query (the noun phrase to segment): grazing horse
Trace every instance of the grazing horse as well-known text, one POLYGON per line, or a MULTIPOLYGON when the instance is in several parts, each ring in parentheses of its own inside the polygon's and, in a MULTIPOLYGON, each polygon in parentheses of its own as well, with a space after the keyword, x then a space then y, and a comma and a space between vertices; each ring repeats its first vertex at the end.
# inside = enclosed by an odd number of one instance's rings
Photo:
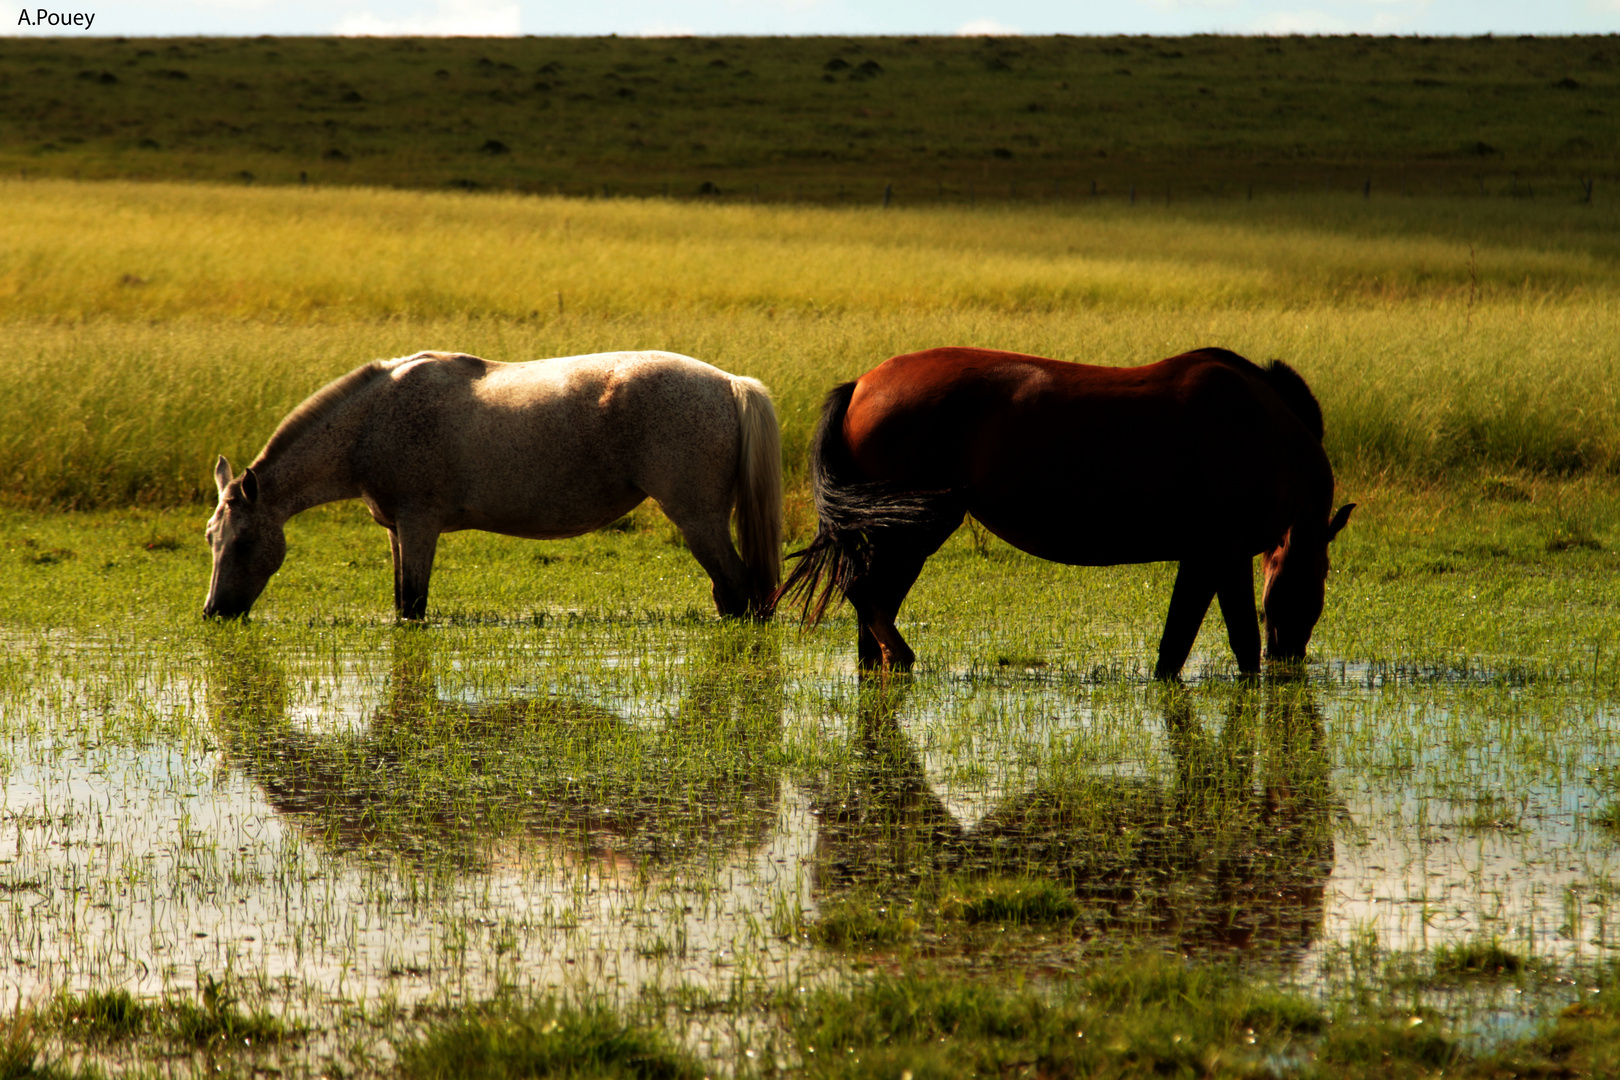
POLYGON ((1262 653, 1253 602, 1252 556, 1264 554, 1264 606, 1268 660, 1300 660, 1323 606, 1329 542, 1344 526, 1354 503, 1332 514, 1333 474, 1323 449, 1321 409, 1302 378, 1281 361, 1262 367, 1223 349, 1203 349, 1135 369, 1089 366, 999 351, 943 348, 898 356, 828 394, 811 448, 812 484, 820 528, 777 596, 802 593, 806 619, 820 620, 835 588, 851 601, 858 618, 858 658, 862 669, 909 669, 916 657, 894 626, 901 604, 927 560, 970 513, 995 535, 1040 558, 1081 566, 1178 560, 1179 567, 1155 670, 1157 679, 1179 675, 1212 598, 1217 596, 1241 672, 1258 672, 1262 653))
POLYGON ((388 533, 393 562, 395 611, 405 619, 423 618, 439 534, 469 528, 535 539, 571 537, 604 527, 651 496, 674 522, 710 579, 720 614, 768 616, 780 571, 781 471, 778 422, 765 386, 682 355, 650 351, 609 353, 508 364, 457 354, 430 352, 358 367, 315 393, 284 419, 254 462, 236 477, 223 455, 217 461, 218 506, 207 527, 214 566, 204 615, 245 616, 285 556, 284 522, 302 510, 339 499, 359 498, 388 533), (734 507, 742 558, 731 543, 730 521, 734 507))

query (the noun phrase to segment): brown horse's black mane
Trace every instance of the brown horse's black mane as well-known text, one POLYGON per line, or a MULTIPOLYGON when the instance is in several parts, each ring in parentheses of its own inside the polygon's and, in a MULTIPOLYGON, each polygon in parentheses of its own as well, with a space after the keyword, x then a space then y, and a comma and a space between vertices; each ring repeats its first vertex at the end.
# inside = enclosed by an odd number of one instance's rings
POLYGON ((361 366, 334 380, 313 394, 286 416, 272 435, 257 458, 257 463, 271 460, 315 425, 329 416, 333 410, 357 391, 393 368, 398 362, 374 361, 361 366))
POLYGON ((1252 372, 1262 378, 1299 418, 1319 442, 1324 436, 1325 428, 1320 405, 1305 381, 1292 367, 1280 360, 1273 359, 1262 367, 1231 351, 1218 348, 1206 348, 1198 351, 1202 354, 1252 372))

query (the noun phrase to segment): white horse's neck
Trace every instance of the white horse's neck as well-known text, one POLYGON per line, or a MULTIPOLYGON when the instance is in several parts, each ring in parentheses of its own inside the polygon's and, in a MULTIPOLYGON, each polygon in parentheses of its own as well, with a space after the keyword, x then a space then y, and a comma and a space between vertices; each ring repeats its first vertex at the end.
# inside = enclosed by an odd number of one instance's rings
POLYGON ((258 476, 265 508, 282 521, 314 506, 360 496, 361 491, 350 470, 351 449, 358 434, 366 408, 363 402, 354 402, 327 422, 300 433, 289 442, 276 437, 252 467, 258 476))
POLYGON ((272 510, 283 521, 307 509, 330 502, 359 497, 360 489, 340 466, 341 459, 321 461, 317 455, 285 455, 274 462, 254 466, 260 477, 261 489, 269 499, 265 507, 272 510))

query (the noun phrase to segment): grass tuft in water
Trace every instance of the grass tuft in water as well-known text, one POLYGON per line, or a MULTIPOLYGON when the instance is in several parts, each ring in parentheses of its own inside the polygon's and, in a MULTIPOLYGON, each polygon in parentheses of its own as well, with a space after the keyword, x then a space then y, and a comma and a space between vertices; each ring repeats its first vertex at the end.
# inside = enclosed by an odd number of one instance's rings
POLYGON ((88 991, 81 997, 64 994, 54 1000, 49 1010, 49 1019, 64 1037, 77 1041, 122 1041, 143 1033, 156 1011, 152 1006, 136 998, 125 989, 88 991))
POLYGON ((1588 818, 1588 822, 1616 837, 1620 837, 1620 802, 1613 802, 1597 811, 1588 818))
POLYGON ((1486 941, 1475 941, 1456 944, 1441 944, 1432 952, 1432 965, 1437 976, 1456 978, 1486 978, 1518 975, 1530 966, 1529 959, 1502 946, 1497 939, 1486 941))
POLYGON ((463 1014, 435 1028, 419 1041, 399 1047, 398 1075, 407 1080, 437 1080, 473 1076, 484 1078, 563 1076, 574 1078, 624 1078, 630 1080, 676 1080, 703 1077, 704 1069, 691 1057, 674 1049, 662 1033, 631 1023, 607 1008, 596 1006, 578 1008, 548 1001, 519 1007, 499 1003, 463 1014))
POLYGON ((909 942, 915 937, 919 924, 907 907, 877 897, 855 894, 840 899, 827 905, 821 917, 810 926, 810 937, 813 942, 832 949, 853 949, 865 947, 891 947, 909 942))
MULTIPOLYGON (((40 1019, 63 1040, 80 1043, 114 1043, 147 1037, 178 1046, 209 1050, 223 1049, 238 1050, 282 1043, 295 1033, 286 1022, 263 1009, 243 1011, 236 996, 225 984, 208 975, 199 989, 200 1001, 172 998, 150 1002, 141 1000, 123 989, 89 991, 80 997, 63 993, 54 999, 40 1019)), ((0 1068, 0 1078, 9 1075, 0 1068)))
POLYGON ((953 883, 944 890, 939 906, 941 917, 972 923, 1007 923, 1021 925, 1035 925, 1067 922, 1079 916, 1082 910, 1072 892, 1054 881, 1032 878, 994 878, 985 881, 953 883))

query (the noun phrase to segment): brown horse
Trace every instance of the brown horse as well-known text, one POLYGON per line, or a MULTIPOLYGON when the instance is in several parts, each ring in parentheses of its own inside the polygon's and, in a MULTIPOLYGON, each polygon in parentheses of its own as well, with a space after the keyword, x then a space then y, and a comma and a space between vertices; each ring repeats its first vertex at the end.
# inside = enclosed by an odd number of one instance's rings
POLYGON ((812 476, 819 531, 778 594, 803 593, 806 619, 820 620, 835 588, 850 600, 858 617, 860 667, 908 669, 916 657, 894 626, 901 604, 927 560, 970 513, 999 538, 1044 559, 1083 566, 1176 560, 1180 563, 1155 669, 1157 678, 1175 678, 1184 665, 1212 597, 1218 597, 1241 672, 1258 672, 1262 653, 1253 600, 1252 556, 1264 554, 1267 659, 1300 660, 1323 606, 1329 541, 1344 527, 1354 503, 1332 514, 1333 474, 1322 446, 1322 411, 1301 376, 1279 361, 1262 368, 1225 349, 1204 349, 1138 368, 1095 367, 991 350, 943 348, 895 357, 828 394, 812 445, 812 476))

